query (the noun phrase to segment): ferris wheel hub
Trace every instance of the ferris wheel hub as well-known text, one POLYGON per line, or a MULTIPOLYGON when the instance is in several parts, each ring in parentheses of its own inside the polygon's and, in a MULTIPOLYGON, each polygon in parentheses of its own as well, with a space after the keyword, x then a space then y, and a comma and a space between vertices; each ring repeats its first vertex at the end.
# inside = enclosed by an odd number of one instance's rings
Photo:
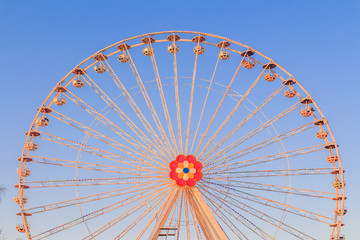
POLYGON ((169 165, 170 169, 170 173, 169 175, 171 179, 175 180, 177 185, 181 187, 188 186, 192 187, 196 185, 196 182, 202 179, 202 166, 201 162, 197 161, 195 156, 191 155, 187 155, 187 156, 181 154, 176 157, 176 160, 172 161, 169 165))

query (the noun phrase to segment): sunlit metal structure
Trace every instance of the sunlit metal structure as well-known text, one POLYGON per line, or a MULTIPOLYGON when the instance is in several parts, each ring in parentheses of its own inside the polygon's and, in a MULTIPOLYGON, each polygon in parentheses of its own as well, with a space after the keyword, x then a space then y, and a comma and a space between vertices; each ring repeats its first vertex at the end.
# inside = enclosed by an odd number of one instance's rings
POLYGON ((140 35, 123 40, 98 51, 80 63, 59 81, 40 106, 26 134, 26 139, 19 162, 18 196, 13 199, 20 207, 21 224, 16 226, 17 230, 31 239, 119 239, 316 239, 326 236, 330 239, 346 239, 340 232, 343 216, 348 211, 344 206, 346 198, 344 193, 345 181, 338 147, 327 120, 314 99, 298 80, 273 60, 247 45, 212 34, 190 31, 166 31, 140 35))

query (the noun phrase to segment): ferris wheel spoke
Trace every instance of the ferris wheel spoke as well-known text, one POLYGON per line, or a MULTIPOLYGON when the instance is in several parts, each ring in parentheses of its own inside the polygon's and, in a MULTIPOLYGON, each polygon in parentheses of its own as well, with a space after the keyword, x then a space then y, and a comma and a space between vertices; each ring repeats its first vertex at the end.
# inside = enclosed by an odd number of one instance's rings
MULTIPOLYGON (((91 239, 95 237, 114 226, 116 224, 130 216, 134 214, 141 209, 146 206, 148 206, 144 212, 139 216, 143 218, 145 214, 146 215, 155 207, 164 200, 167 195, 168 194, 162 194, 155 196, 142 200, 141 202, 130 208, 117 217, 111 220, 111 221, 92 232, 87 236, 82 239, 84 240, 91 239)), ((127 228, 128 228, 134 223, 131 223, 128 227, 123 230, 123 233, 127 234, 127 228)), ((123 235, 121 234, 114 239, 120 239, 123 235)))
POLYGON ((185 155, 187 155, 189 140, 190 129, 192 113, 193 101, 194 95, 195 79, 196 75, 197 65, 198 54, 195 54, 195 59, 194 63, 193 74, 191 88, 190 102, 189 106, 188 121, 186 135, 186 140, 185 155))
MULTIPOLYGON (((324 221, 327 220, 333 222, 335 222, 333 218, 328 217, 296 207, 279 202, 268 198, 262 197, 258 195, 252 194, 230 187, 220 184, 213 184, 218 187, 221 187, 228 190, 231 190, 231 195, 239 198, 244 199, 264 205, 273 208, 285 211, 306 218, 323 223, 328 224, 330 223, 324 221)), ((216 191, 216 188, 213 188, 208 186, 202 185, 202 188, 208 187, 209 188, 216 191)))
MULTIPOLYGON (((154 130, 151 125, 143 114, 139 107, 137 105, 133 98, 124 85, 117 76, 110 64, 106 59, 105 61, 109 69, 109 74, 112 78, 117 86, 121 91, 137 116, 142 123, 144 127, 148 130, 148 133, 152 136, 154 140, 157 144, 161 144, 162 142, 157 134, 154 130)), ((162 146, 166 149, 164 145, 162 146)))
POLYGON ((82 108, 87 112, 98 120, 104 125, 106 126, 118 135, 132 146, 133 146, 143 153, 147 152, 151 152, 152 153, 160 158, 160 157, 153 149, 146 146, 135 139, 130 135, 123 130, 116 124, 115 124, 93 108, 70 91, 66 91, 72 95, 72 97, 71 97, 65 93, 64 94, 66 97, 82 108))
POLYGON ((325 150, 324 146, 326 145, 324 144, 318 144, 320 145, 316 145, 308 147, 292 150, 279 153, 265 156, 236 162, 230 163, 226 163, 221 165, 217 164, 213 166, 210 168, 204 169, 203 172, 210 172, 207 174, 214 174, 211 171, 221 168, 222 169, 228 169, 233 171, 239 169, 250 166, 255 165, 262 164, 278 160, 280 160, 292 157, 311 153, 325 150))
MULTIPOLYGON (((107 159, 123 164, 134 167, 135 168, 123 167, 118 167, 118 168, 130 170, 134 171, 138 169, 138 165, 135 165, 128 162, 129 161, 133 162, 133 159, 128 158, 120 155, 97 148, 93 147, 67 139, 58 136, 43 132, 39 131, 41 135, 37 137, 51 142, 53 142, 62 145, 85 152, 101 157, 107 159), (47 138, 42 135, 46 135, 49 137, 47 138), (118 160, 120 159, 125 159, 123 160, 118 160)), ((161 172, 153 171, 151 172, 155 172, 159 173, 161 172)), ((128 173, 124 172, 122 173, 126 174, 128 173)), ((151 170, 147 170, 145 171, 149 171, 151 170)))
MULTIPOLYGON (((173 54, 173 61, 174 77, 174 81, 175 99, 176 105, 177 119, 178 135, 179 141, 178 139, 179 144, 179 148, 180 152, 184 152, 183 146, 182 133, 181 119, 180 108, 179 89, 178 75, 177 68, 177 64, 176 51, 174 51, 173 54)), ((174 42, 173 43, 174 45, 174 42)))
POLYGON ((191 188, 187 189, 188 194, 189 196, 188 200, 192 199, 193 203, 193 209, 191 209, 195 212, 196 216, 201 224, 201 228, 204 234, 206 239, 212 239, 212 237, 216 238, 217 239, 226 239, 228 238, 223 230, 221 225, 218 221, 214 216, 212 211, 202 196, 202 193, 197 189, 199 188, 193 187, 195 188, 191 188), (208 236, 213 236, 211 237, 208 236))
POLYGON ((83 132, 88 134, 93 137, 102 141, 103 142, 108 143, 110 146, 116 146, 116 148, 123 152, 132 152, 133 154, 142 155, 138 152, 134 152, 134 150, 116 141, 97 131, 85 125, 78 122, 70 117, 67 116, 52 109, 52 113, 49 113, 49 115, 83 132), (112 143, 114 145, 110 145, 110 141, 112 143))
POLYGON ((116 240, 123 238, 121 237, 123 237, 133 228, 143 219, 159 204, 161 203, 161 201, 165 199, 165 196, 164 196, 156 202, 150 207, 149 207, 134 221, 129 225, 118 235, 113 239, 116 240))
MULTIPOLYGON (((149 227, 160 214, 160 213, 164 208, 167 202, 166 200, 165 200, 162 205, 158 208, 152 216, 151 218, 142 230, 138 235, 136 239, 137 240, 139 240, 147 230, 149 227)), ((120 239, 119 237, 118 239, 120 239)), ((178 201, 178 198, 177 199, 178 201)), ((176 204, 175 205, 176 207, 176 204)))
MULTIPOLYGON (((238 234, 242 235, 247 239, 237 227, 231 221, 227 222, 226 220, 230 219, 229 218, 225 216, 222 212, 223 211, 213 211, 213 213, 221 219, 229 228, 232 232, 240 238, 238 239, 243 239, 238 234), (238 230, 238 233, 235 232, 234 229, 238 230), (223 216, 223 217, 221 216, 222 214, 223 216), (230 224, 231 226, 228 225, 230 224)), ((192 208, 192 211, 196 217, 196 214, 199 214, 198 211, 197 207, 193 198, 193 196, 189 196, 190 207, 192 208)), ((213 205, 212 202, 211 205, 213 205)), ((208 236, 207 238, 209 238, 208 236)), ((196 221, 196 218, 195 219, 196 221)), ((201 224, 200 225, 201 227, 201 224)))
MULTIPOLYGON (((216 164, 221 164, 221 162, 229 161, 229 162, 235 159, 238 159, 248 154, 259 150, 265 147, 273 144, 300 133, 308 130, 314 127, 313 122, 309 123, 289 131, 280 135, 275 136, 271 138, 242 150, 227 156, 224 158, 220 158, 217 160, 210 162, 212 163, 205 164, 205 168, 206 167, 216 164)), ((230 151, 228 148, 227 152, 230 151)), ((210 160, 206 161, 207 162, 210 160)))
POLYGON ((154 121, 162 137, 163 142, 160 143, 163 145, 170 156, 170 159, 176 158, 175 154, 174 149, 169 140, 166 134, 158 115, 155 109, 142 80, 140 75, 137 70, 135 63, 131 57, 130 53, 127 49, 126 51, 130 58, 129 64, 132 70, 143 95, 143 96, 152 115, 154 121))
POLYGON ((231 222, 229 217, 226 216, 223 212, 224 211, 218 211, 214 214, 217 215, 219 219, 221 219, 222 223, 223 221, 224 223, 240 240, 245 239, 249 240, 240 230, 235 224, 231 222))
MULTIPOLYGON (((148 201, 150 202, 154 200, 155 198, 160 196, 159 192, 166 188, 162 188, 155 192, 146 194, 139 197, 136 194, 137 199, 133 200, 134 196, 115 203, 102 208, 71 221, 57 227, 53 229, 50 229, 51 233, 46 236, 45 237, 49 236, 64 230, 75 226, 83 222, 93 219, 102 215, 113 211, 120 208, 137 201, 142 200, 141 203, 148 201)), ((119 217, 123 216, 127 217, 126 213, 135 208, 137 207, 135 206, 130 209, 126 212, 119 216, 119 217)), ((43 236, 42 238, 38 238, 40 239, 44 238, 43 236)), ((46 233, 50 231, 45 232, 46 233)), ((43 234, 45 233, 40 233, 43 234)))
POLYGON ((274 226, 276 229, 280 229, 300 239, 313 239, 312 237, 289 225, 269 215, 262 212, 257 209, 246 204, 242 201, 240 201, 236 199, 230 195, 226 195, 229 200, 225 199, 222 199, 222 192, 217 190, 217 194, 212 194, 212 196, 214 196, 218 202, 225 202, 224 205, 231 209, 231 208, 235 208, 245 212, 257 218, 258 219, 267 223, 274 226))
MULTIPOLYGON (((208 197, 208 201, 212 204, 211 205, 217 208, 217 212, 219 212, 218 217, 220 214, 223 216, 222 221, 226 221, 225 220, 226 214, 233 218, 235 220, 239 222, 251 231, 263 239, 274 239, 267 233, 260 228, 251 221, 248 219, 234 208, 231 207, 225 202, 221 199, 221 206, 219 203, 219 197, 209 195, 212 197, 208 197)), ((242 234, 246 239, 248 239, 243 233, 243 232, 239 230, 235 224, 233 222, 235 221, 228 220, 231 224, 232 227, 229 229, 236 234, 233 228, 235 228, 238 232, 238 234, 242 234)), ((251 237, 253 236, 248 236, 251 237)))
POLYGON ((129 127, 149 148, 154 148, 161 152, 163 156, 167 158, 168 157, 165 152, 149 139, 147 135, 143 133, 139 127, 120 109, 118 105, 114 103, 114 102, 97 84, 87 75, 86 75, 88 78, 87 82, 93 89, 105 102, 129 127))
MULTIPOLYGON (((164 208, 167 202, 168 201, 164 201, 162 205, 162 206, 159 207, 148 222, 141 231, 138 235, 136 239, 137 240, 139 240, 147 230, 149 227, 160 214, 160 213, 164 208)), ((176 206, 179 198, 176 198, 176 202, 174 206, 176 206)), ((174 210, 173 213, 175 212, 174 210)))
MULTIPOLYGON (((65 230, 76 226, 79 224, 95 218, 101 216, 105 214, 113 211, 122 207, 126 206, 139 200, 139 198, 135 199, 134 201, 132 197, 130 197, 107 206, 77 218, 58 226, 36 235, 32 238, 42 239, 58 233, 65 230)), ((153 199, 154 197, 159 196, 161 195, 160 191, 166 188, 162 188, 155 192, 148 193, 142 196, 140 199, 142 199, 142 202, 153 199)))
MULTIPOLYGON (((239 222, 254 233, 263 239, 273 239, 271 236, 240 213, 233 208, 229 207, 224 201, 219 202, 219 199, 215 198, 212 194, 204 194, 203 192, 203 194, 210 204, 220 212, 224 211, 226 213, 233 217, 233 218, 239 222), (223 206, 227 206, 228 210, 223 207, 223 206), (241 218, 242 220, 239 219, 241 218)), ((205 189, 200 189, 203 190, 205 189)))
MULTIPOLYGON (((249 240, 244 234, 230 219, 230 217, 234 217, 236 219, 232 214, 231 216, 228 212, 229 217, 226 216, 224 212, 226 212, 226 210, 221 210, 217 211, 213 211, 216 213, 214 214, 218 216, 218 217, 230 230, 231 231, 240 239, 245 239, 249 240)), ((212 206, 217 207, 212 203, 211 201, 212 206)))
MULTIPOLYGON (((116 166, 108 165, 93 163, 78 161, 61 159, 48 157, 38 156, 29 155, 27 156, 37 160, 33 160, 32 163, 43 164, 52 165, 62 167, 68 167, 80 169, 93 170, 91 171, 106 172, 122 174, 123 172, 121 167, 116 166)), ((143 167, 145 168, 138 169, 137 171, 147 173, 148 168, 143 167)))
MULTIPOLYGON (((232 117, 241 105, 243 102, 248 96, 257 84, 262 76, 263 76, 265 72, 264 68, 256 79, 241 98, 237 103, 230 113, 220 126, 215 133, 207 143, 205 146, 198 155, 200 159, 201 157, 205 152, 214 140, 232 117)), ((204 134, 204 136, 206 135, 209 128, 217 113, 231 86, 231 84, 230 83, 212 119, 210 122, 208 127, 204 134)), ((202 143, 203 139, 202 139, 199 144, 197 148, 196 153, 197 153, 202 143)), ((237 71, 232 80, 233 81, 236 75, 242 64, 242 61, 237 71)))
MULTIPOLYGON (((315 197, 320 198, 331 199, 335 197, 336 193, 320 191, 305 189, 290 187, 276 185, 264 184, 260 183, 246 182, 232 179, 230 180, 226 178, 215 178, 212 180, 222 181, 226 181, 227 179, 230 183, 225 185, 234 188, 241 188, 239 189, 245 188, 263 191, 278 192, 287 194, 291 194, 304 196, 309 197, 315 197)), ((215 183, 211 181, 206 181, 204 177, 205 182, 211 184, 215 183)))
POLYGON ((202 143, 207 135, 208 132, 219 110, 231 87, 231 86, 235 79, 243 63, 243 61, 241 61, 237 68, 224 93, 221 100, 220 101, 215 112, 212 117, 197 147, 195 151, 195 155, 198 155, 200 159, 201 155, 202 154, 197 154, 202 144, 202 143))
MULTIPOLYGON (((175 154, 178 155, 179 154, 179 150, 177 145, 174 131, 172 123, 167 104, 163 89, 161 80, 159 72, 157 63, 155 58, 155 54, 154 52, 151 56, 151 59, 158 87, 164 112, 165 117, 167 122, 168 130, 170 134, 172 142, 173 147, 174 145, 175 150, 175 154)), ((150 46, 152 49, 152 45, 150 41, 150 46)))
POLYGON ((267 170, 247 171, 229 171, 215 172, 207 174, 207 175, 211 175, 216 177, 211 178, 211 177, 206 178, 206 177, 203 179, 214 179, 218 180, 235 179, 240 178, 263 177, 285 176, 308 175, 315 175, 328 174, 332 174, 330 170, 335 170, 332 168, 305 168, 301 169, 271 169, 267 170), (221 175, 218 177, 215 175, 221 175))
POLYGON ((153 162, 157 164, 158 165, 155 165, 151 164, 146 161, 144 161, 144 154, 141 154, 137 152, 130 154, 133 150, 128 147, 101 133, 93 129, 86 126, 86 125, 82 124, 71 118, 54 110, 53 109, 53 113, 56 113, 57 115, 50 113, 48 114, 51 116, 78 129, 79 130, 97 139, 122 152, 127 154, 136 159, 137 160, 132 160, 136 163, 139 163, 154 167, 160 169, 158 166, 162 164, 149 156, 145 154, 147 160, 148 159, 149 159, 153 162), (137 156, 140 155, 140 157, 137 156))
POLYGON ((204 165, 206 165, 206 161, 207 162, 213 159, 214 157, 223 155, 239 146, 239 145, 243 143, 254 136, 262 131, 276 122, 289 114, 298 108, 301 105, 298 103, 296 103, 274 117, 265 122, 264 122, 259 126, 248 133, 228 146, 224 148, 220 151, 213 155, 212 157, 208 155, 208 154, 204 156, 205 162, 204 160, 204 165))
MULTIPOLYGON (((31 188, 35 188, 56 187, 62 187, 83 186, 106 185, 122 185, 144 183, 150 183, 148 184, 155 183, 164 182, 165 178, 161 180, 149 181, 148 178, 140 176, 136 176, 138 177, 132 177, 110 178, 105 178, 85 179, 81 179, 59 180, 36 181, 28 181, 23 183, 29 184, 30 189, 31 188), (143 179, 140 182, 139 179, 143 179)), ((152 178, 154 177, 149 177, 152 178)))
POLYGON ((279 87, 268 97, 249 114, 234 128, 216 144, 206 155, 206 156, 210 156, 217 150, 232 136, 242 127, 253 117, 262 109, 276 96, 283 90, 284 86, 285 85, 282 85, 279 87))
POLYGON ((196 140, 196 138, 198 134, 198 132, 201 122, 205 109, 208 99, 213 82, 218 65, 220 58, 217 58, 217 62, 216 62, 214 70, 212 76, 205 99, 202 109, 197 126, 195 133, 194 139, 192 144, 190 152, 191 152, 192 154, 193 150, 196 140))
POLYGON ((87 203, 104 199, 135 193, 140 192, 135 196, 140 196, 147 192, 157 188, 157 186, 151 186, 146 182, 139 184, 136 187, 132 186, 114 190, 90 195, 76 198, 59 202, 34 207, 24 210, 25 211, 34 214, 40 213, 48 211, 60 209, 61 208, 73 206, 79 204, 87 203))

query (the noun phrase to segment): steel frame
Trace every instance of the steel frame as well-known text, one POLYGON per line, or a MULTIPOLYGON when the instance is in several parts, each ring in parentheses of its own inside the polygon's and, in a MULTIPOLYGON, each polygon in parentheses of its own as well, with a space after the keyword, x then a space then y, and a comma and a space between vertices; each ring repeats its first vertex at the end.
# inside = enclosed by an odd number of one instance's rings
MULTIPOLYGON (((222 40, 251 51, 273 63, 287 76, 295 82, 319 113, 320 119, 313 114, 314 121, 291 130, 239 151, 238 146, 269 127, 301 106, 299 102, 260 125, 239 139, 227 145, 228 140, 278 94, 286 85, 281 85, 259 105, 258 105, 212 148, 211 145, 243 103, 265 73, 265 68, 243 95, 238 95, 237 103, 228 116, 209 140, 205 140, 225 97, 231 96, 231 87, 242 65, 241 61, 226 89, 203 135, 199 134, 200 125, 218 67, 219 60, 217 60, 197 126, 194 139, 191 144, 190 132, 198 56, 195 55, 194 67, 191 85, 191 95, 186 128, 185 146, 183 146, 180 106, 178 71, 176 51, 173 55, 177 132, 171 120, 155 55, 151 55, 151 61, 164 112, 168 134, 162 123, 128 48, 113 51, 107 55, 109 57, 122 51, 130 57, 129 66, 137 82, 156 127, 151 124, 134 100, 130 91, 116 74, 109 61, 105 59, 104 63, 112 79, 135 113, 142 126, 138 126, 115 102, 88 74, 84 74, 83 79, 106 104, 132 131, 127 132, 72 92, 56 93, 55 86, 40 107, 29 129, 41 133, 38 137, 27 134, 20 161, 19 173, 26 170, 29 163, 25 158, 33 158, 35 164, 49 165, 128 175, 127 181, 119 178, 97 179, 54 181, 26 181, 24 175, 19 174, 18 189, 22 222, 28 239, 42 239, 76 225, 86 218, 91 219, 112 211, 122 206, 140 201, 140 203, 88 235, 83 239, 92 239, 132 214, 140 212, 142 213, 114 239, 120 239, 158 206, 162 206, 153 215, 152 220, 146 225, 141 234, 147 230, 158 214, 160 214, 149 239, 156 239, 167 220, 176 218, 175 210, 179 207, 178 224, 178 232, 182 216, 180 212, 185 211, 186 229, 190 229, 189 223, 191 215, 194 223, 199 225, 201 230, 196 231, 198 239, 203 234, 206 239, 229 239, 216 220, 220 220, 241 239, 247 237, 231 221, 237 221, 263 239, 273 239, 270 235, 249 221, 235 208, 241 205, 243 211, 301 239, 311 237, 277 219, 258 211, 244 202, 253 202, 319 222, 329 224, 332 229, 331 237, 339 237, 343 215, 337 215, 330 217, 315 213, 284 203, 239 190, 243 188, 336 200, 336 209, 344 210, 345 192, 345 183, 334 193, 274 185, 240 181, 239 178, 333 174, 335 179, 344 183, 344 177, 339 150, 332 132, 327 122, 317 127, 322 131, 326 128, 330 135, 325 138, 325 143, 271 155, 249 159, 241 159, 249 154, 315 127, 316 120, 326 118, 310 95, 292 75, 271 59, 248 46, 232 40, 212 34, 190 31, 165 31, 141 35, 120 41, 97 52, 82 62, 66 75, 58 84, 68 87, 75 78, 71 73, 78 67, 82 67, 85 71, 97 63, 89 61, 92 57, 116 46, 140 38, 166 34, 173 34, 172 44, 176 44, 175 34, 204 36, 222 40), (39 234, 32 236, 29 229, 27 213, 40 213, 74 205, 79 202, 84 203, 119 196, 119 190, 100 193, 30 208, 26 208, 24 198, 24 185, 34 188, 75 186, 114 185, 136 184, 137 189, 130 186, 122 188, 123 194, 132 194, 133 198, 126 199, 98 210, 88 216, 63 224, 39 234), (182 189, 166 182, 167 176, 163 172, 171 160, 181 153, 187 154, 190 148, 204 164, 204 180, 195 187, 182 189), (253 165, 261 164, 323 150, 329 144, 334 145, 327 150, 339 158, 337 162, 332 164, 332 168, 295 169, 264 171, 237 171, 241 168, 253 165), (31 155, 25 144, 33 142, 36 138, 91 154, 105 160, 111 161, 121 166, 63 159, 31 155), (78 130, 90 137, 101 141, 115 151, 121 151, 123 155, 107 150, 86 145, 86 139, 81 143, 42 131, 38 131, 39 125, 36 120, 46 114, 78 130), (123 142, 118 141, 66 115, 52 109, 52 97, 61 95, 73 102, 119 136, 123 142), (232 184, 221 184, 210 181, 232 179, 232 184), (234 193, 220 203, 222 192, 234 193), (218 171, 222 166, 233 170, 218 172, 215 176, 212 171, 218 171), (201 137, 199 144, 195 145, 197 136, 201 137), (211 211, 211 207, 216 207, 220 212, 211 211), (50 112, 42 111, 46 104, 50 112), (156 175, 159 181, 150 181, 156 175), (146 183, 153 185, 147 187, 146 183)), ((226 47, 230 51, 237 54, 241 53, 239 49, 226 47)), ((136 43, 131 48, 146 45, 145 43, 136 43)), ((201 43, 216 46, 216 43, 205 41, 201 43)), ((276 73, 284 84, 287 79, 276 73)), ((191 42, 191 39, 180 39, 179 42, 191 42)), ((166 39, 156 39, 157 43, 166 42, 166 39)), ((250 58, 258 64, 265 65, 258 60, 250 58)), ((186 237, 190 239, 190 230, 186 237)), ((297 96, 303 99, 298 91, 297 96)), ((147 45, 152 47, 151 41, 147 45)))

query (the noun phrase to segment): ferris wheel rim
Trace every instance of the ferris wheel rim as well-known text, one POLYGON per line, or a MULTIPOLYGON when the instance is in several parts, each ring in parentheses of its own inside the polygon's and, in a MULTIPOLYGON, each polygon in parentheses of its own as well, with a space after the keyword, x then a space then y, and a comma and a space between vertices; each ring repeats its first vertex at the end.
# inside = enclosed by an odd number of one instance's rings
MULTIPOLYGON (((38 110, 29 129, 29 133, 31 131, 36 122, 43 106, 48 101, 55 91, 56 86, 64 80, 71 75, 72 71, 86 62, 100 52, 115 46, 126 42, 132 40, 143 37, 155 35, 166 34, 170 33, 193 34, 203 35, 228 41, 241 46, 249 49, 255 52, 259 55, 267 59, 278 67, 283 71, 289 76, 294 79, 292 75, 271 59, 254 49, 248 46, 230 39, 216 35, 206 33, 191 31, 165 31, 159 32, 148 33, 125 39, 115 43, 109 46, 98 51, 86 59, 84 60, 73 69, 62 79, 59 82, 52 90, 38 110)), ((342 164, 340 155, 339 150, 337 145, 332 131, 327 121, 326 124, 327 128, 332 139, 334 140, 335 150, 339 159, 338 164, 342 170, 342 164)), ((23 158, 26 150, 25 145, 28 141, 30 136, 27 134, 20 161, 20 172, 23 164, 23 158)), ((322 117, 322 119, 326 119, 315 100, 313 100, 313 104, 319 112, 322 117)), ((311 99, 311 96, 303 86, 296 79, 296 83, 311 99)), ((341 208, 344 209, 344 195, 345 193, 344 186, 342 186, 342 193, 343 199, 339 201, 341 201, 341 208)), ((24 177, 19 176, 19 186, 22 184, 24 177)), ((340 172, 341 180, 344 183, 344 177, 343 172, 340 172)), ((22 215, 23 222, 27 224, 26 216, 22 215)), ((343 215, 339 215, 339 222, 342 222, 343 215)), ((19 208, 23 211, 25 208, 22 203, 19 208)), ((20 194, 21 188, 19 187, 19 196, 23 194, 20 194)), ((138 46, 144 45, 143 43, 138 46)), ((92 65, 88 66, 91 67, 92 65)), ((28 230, 25 231, 28 232, 28 230)))

